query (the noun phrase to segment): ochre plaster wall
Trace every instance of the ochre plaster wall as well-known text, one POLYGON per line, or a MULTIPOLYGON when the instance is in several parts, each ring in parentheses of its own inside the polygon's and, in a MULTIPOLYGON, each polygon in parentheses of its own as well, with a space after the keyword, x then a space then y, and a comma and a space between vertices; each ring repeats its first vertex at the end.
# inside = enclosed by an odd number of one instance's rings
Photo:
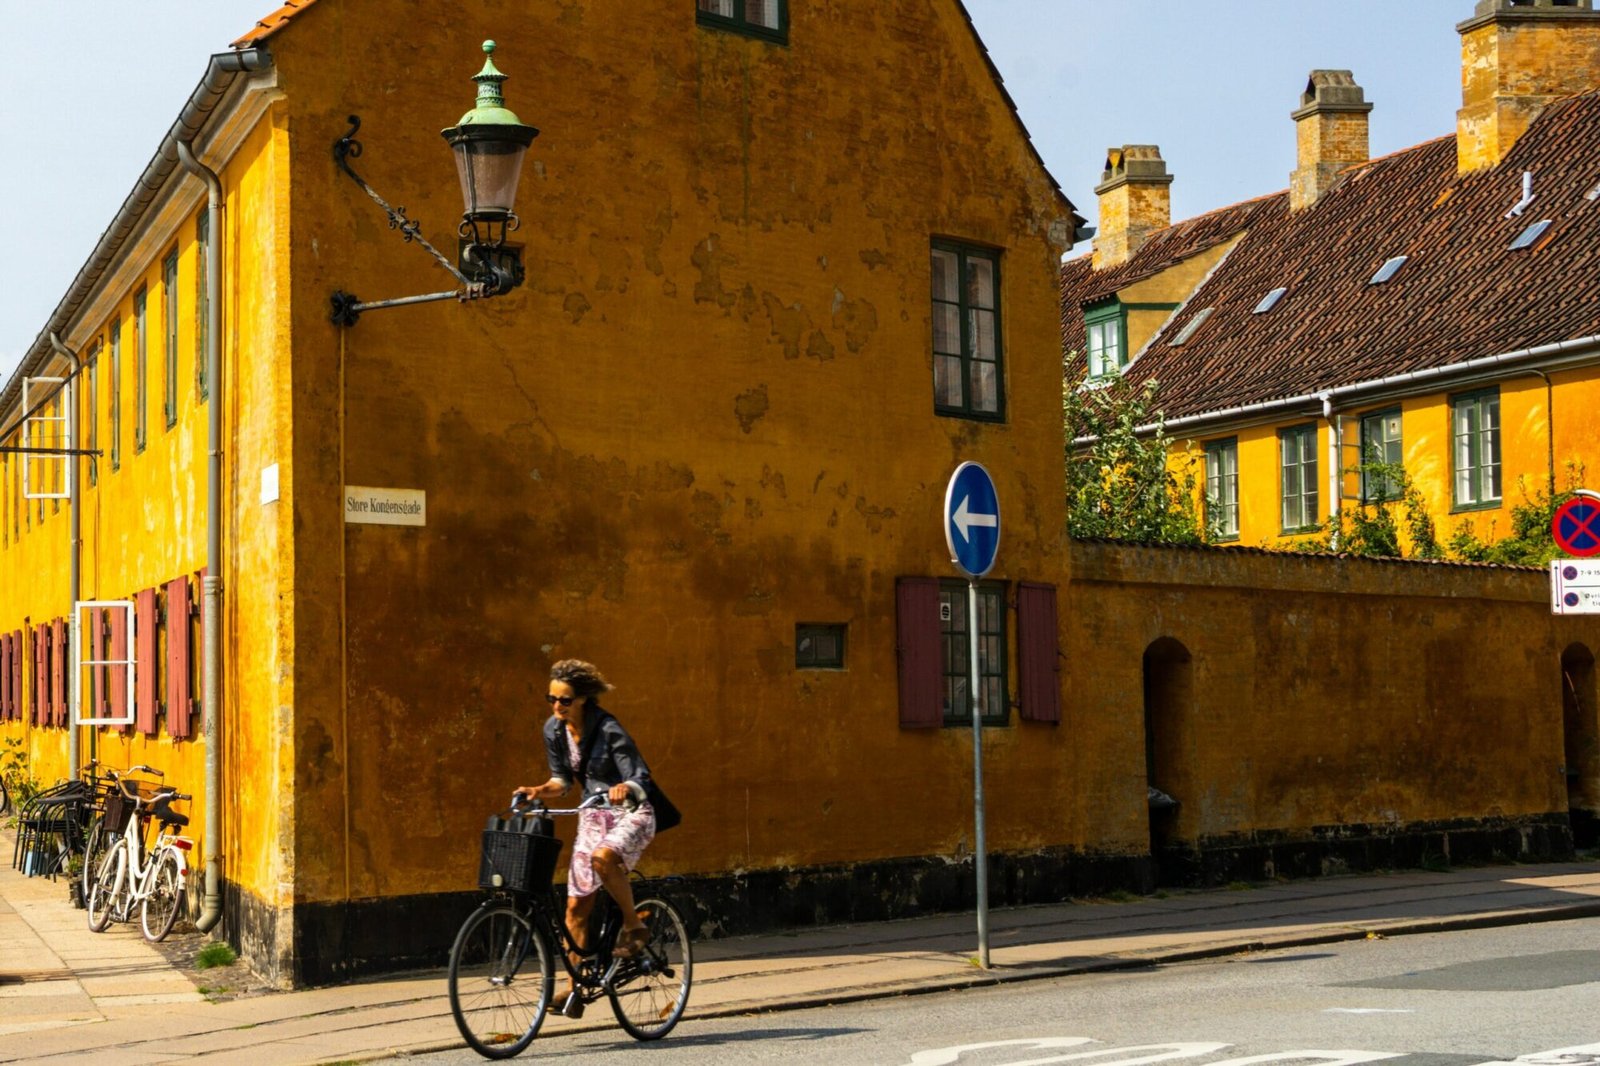
MULTIPOLYGON (((939 529, 943 486, 958 461, 982 459, 997 479, 1009 525, 997 579, 1061 579, 1058 255, 1046 232, 1069 212, 1034 159, 955 3, 923 0, 795 18, 787 47, 695 26, 691 11, 495 3, 395 18, 384 7, 322 0, 271 41, 289 103, 293 190, 294 586, 295 900, 312 904, 463 890, 473 886, 480 822, 518 785, 547 776, 538 738, 549 662, 573 654, 597 661, 618 685, 608 704, 629 724, 687 821, 650 849, 649 872, 702 872, 958 852, 970 843, 970 738, 963 730, 906 732, 897 725, 894 577, 952 574, 939 529), (539 128, 519 194, 529 282, 509 298, 465 307, 447 303, 371 313, 343 334, 326 322, 326 296, 339 287, 371 300, 442 288, 449 279, 387 229, 382 213, 335 170, 326 148, 360 114, 363 176, 444 243, 460 210, 451 160, 437 132, 467 108, 484 37, 495 38, 510 107, 539 128), (1006 423, 940 418, 932 412, 928 247, 936 235, 1001 248, 1006 423), (342 484, 426 490, 425 528, 343 525, 342 484), (845 672, 795 671, 797 622, 849 625, 845 672)), ((1072 786, 1072 741, 1063 730, 1014 723, 988 740, 992 772, 1012 782, 990 806, 990 847, 1015 850, 1066 838, 1051 803, 1072 786)))
POLYGON ((1456 819, 1506 819, 1565 814, 1561 655, 1574 642, 1593 650, 1600 641, 1600 618, 1551 616, 1547 578, 1538 570, 1321 558, 1206 549, 1146 548, 1074 542, 1070 554, 1073 579, 1064 610, 1072 617, 1068 714, 1061 724, 1086 754, 1073 790, 1084 823, 1097 827, 1106 846, 1143 850, 1147 843, 1143 654, 1162 638, 1180 643, 1192 660, 1191 702, 1176 718, 1176 773, 1154 783, 1179 799, 1177 837, 1194 846, 1268 830, 1306 836, 1316 827, 1355 824, 1400 826, 1456 819))
MULTIPOLYGON (((262 450, 288 458, 287 410, 280 359, 289 306, 280 282, 288 259, 283 115, 270 111, 220 169, 225 191, 222 382, 209 382, 209 399, 202 401, 196 385, 197 219, 206 202, 198 182, 185 177, 107 274, 104 292, 90 304, 96 319, 74 324, 70 336, 84 360, 96 363, 92 407, 85 374, 76 393, 82 416, 79 444, 103 450, 90 479, 90 459, 81 461, 82 599, 121 600, 185 574, 193 576, 196 602, 206 553, 208 403, 224 403, 224 692, 224 874, 232 884, 270 899, 288 899, 278 821, 291 815, 281 799, 289 790, 278 712, 290 704, 290 645, 280 637, 280 617, 288 617, 280 560, 291 542, 280 528, 289 512, 258 504, 258 462, 262 450), (174 248, 178 253, 176 403, 171 426, 165 414, 167 309, 162 263, 174 248), (146 440, 142 449, 134 442, 137 384, 133 297, 146 289, 146 440), (120 462, 113 468, 111 332, 120 329, 120 462)), ((42 524, 36 504, 19 538, 8 531, 0 541, 0 631, 70 614, 68 507, 45 504, 42 524)), ((197 715, 192 739, 172 739, 164 714, 155 736, 116 727, 84 728, 81 755, 117 768, 142 763, 163 769, 166 782, 196 797, 189 808, 196 870, 204 864, 204 747, 197 715)), ((0 737, 24 737, 33 776, 48 785, 69 771, 67 731, 24 722, 0 723, 0 737)), ((165 624, 156 662, 139 665, 158 672, 158 701, 166 703, 165 624)), ((16 460, 0 464, 7 499, 16 497, 16 460)))
MULTIPOLYGON (((1359 494, 1360 426, 1361 416, 1400 408, 1402 420, 1402 454, 1406 473, 1424 501, 1441 545, 1462 528, 1488 543, 1513 533, 1513 509, 1546 493, 1553 473, 1557 493, 1590 483, 1600 466, 1600 375, 1593 367, 1551 372, 1548 392, 1543 378, 1528 373, 1499 381, 1501 440, 1502 495, 1498 506, 1457 507, 1453 492, 1452 396, 1497 386, 1493 382, 1343 411, 1342 492, 1347 497, 1359 494)), ((1283 429, 1315 422, 1318 428, 1318 519, 1328 519, 1328 421, 1304 414, 1269 425, 1259 425, 1173 444, 1171 468, 1180 474, 1193 470, 1203 494, 1204 442, 1230 436, 1238 440, 1241 545, 1282 546, 1297 539, 1281 531, 1281 461, 1277 434, 1283 429)), ((1342 506, 1357 506, 1348 497, 1342 506)))

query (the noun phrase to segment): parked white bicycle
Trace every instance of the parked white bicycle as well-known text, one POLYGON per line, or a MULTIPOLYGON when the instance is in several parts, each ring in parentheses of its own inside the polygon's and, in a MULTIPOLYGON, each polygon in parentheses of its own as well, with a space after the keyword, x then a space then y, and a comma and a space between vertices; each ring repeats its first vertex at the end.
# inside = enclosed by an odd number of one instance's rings
MULTIPOLYGON (((120 836, 111 845, 101 861, 88 900, 88 927, 101 933, 112 921, 131 922, 137 905, 144 936, 153 943, 164 939, 175 923, 184 902, 188 875, 187 852, 193 848, 193 841, 175 833, 189 822, 188 817, 171 809, 172 802, 193 799, 169 786, 157 786, 147 793, 140 787, 141 783, 122 776, 115 782, 123 801, 133 809, 120 836), (147 852, 144 842, 145 826, 154 818, 159 827, 155 843, 147 852)), ((161 771, 140 767, 160 777, 161 771)))

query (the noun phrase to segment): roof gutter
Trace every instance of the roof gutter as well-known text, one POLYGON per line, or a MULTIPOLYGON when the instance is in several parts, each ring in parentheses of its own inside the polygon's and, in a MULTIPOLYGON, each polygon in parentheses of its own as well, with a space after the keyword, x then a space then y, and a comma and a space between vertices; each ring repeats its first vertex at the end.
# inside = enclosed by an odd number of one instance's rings
POLYGON ((195 140, 238 76, 271 68, 271 55, 262 47, 211 55, 207 70, 89 258, 26 353, 0 395, 0 411, 8 409, 19 399, 22 379, 36 374, 52 357, 51 333, 67 337, 69 328, 95 292, 103 276, 116 263, 125 245, 133 238, 179 164, 176 143, 195 140))
MULTIPOLYGON (((1189 429, 1237 422, 1268 421, 1275 415, 1291 411, 1321 410, 1326 399, 1347 407, 1352 402, 1391 398, 1395 394, 1411 394, 1496 370, 1513 370, 1529 372, 1533 363, 1541 370, 1549 370, 1554 365, 1600 360, 1600 333, 1479 358, 1446 366, 1426 368, 1278 399, 1237 406, 1138 426, 1136 432, 1145 433, 1157 430, 1189 429)), ((1074 445, 1092 444, 1094 437, 1074 439, 1074 445)))

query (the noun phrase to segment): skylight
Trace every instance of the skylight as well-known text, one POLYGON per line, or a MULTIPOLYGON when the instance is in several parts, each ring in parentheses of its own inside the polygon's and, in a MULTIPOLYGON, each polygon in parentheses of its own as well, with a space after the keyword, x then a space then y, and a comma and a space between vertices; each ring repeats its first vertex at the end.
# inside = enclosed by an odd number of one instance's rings
POLYGON ((1530 247, 1538 238, 1544 234, 1551 224, 1551 219, 1543 219, 1528 226, 1509 246, 1509 250, 1518 250, 1530 247))
POLYGON ((1286 292, 1286 287, 1278 287, 1269 291, 1253 309, 1253 314, 1262 314, 1272 310, 1286 292))
POLYGON ((1585 198, 1591 201, 1600 200, 1600 184, 1598 184, 1585 194, 1585 198))
POLYGON ((1381 284, 1391 279, 1406 262, 1408 258, 1405 254, 1387 259, 1369 281, 1369 284, 1381 284))
POLYGON ((1211 313, 1213 308, 1208 306, 1195 313, 1169 344, 1174 347, 1182 346, 1189 340, 1204 321, 1211 313))

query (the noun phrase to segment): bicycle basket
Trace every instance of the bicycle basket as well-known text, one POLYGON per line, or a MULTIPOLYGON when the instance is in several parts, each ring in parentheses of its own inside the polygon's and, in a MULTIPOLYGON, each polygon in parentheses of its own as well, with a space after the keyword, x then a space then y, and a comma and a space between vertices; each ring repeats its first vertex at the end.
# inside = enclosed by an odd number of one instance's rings
POLYGON ((483 831, 479 881, 480 888, 527 892, 541 889, 551 884, 563 843, 559 838, 536 831, 533 824, 537 819, 510 819, 502 823, 515 828, 490 828, 483 831), (517 823, 524 821, 530 823, 524 828, 517 823))
POLYGON ((109 839, 123 832, 132 813, 133 808, 117 791, 111 791, 103 801, 104 810, 103 819, 104 831, 109 839))

